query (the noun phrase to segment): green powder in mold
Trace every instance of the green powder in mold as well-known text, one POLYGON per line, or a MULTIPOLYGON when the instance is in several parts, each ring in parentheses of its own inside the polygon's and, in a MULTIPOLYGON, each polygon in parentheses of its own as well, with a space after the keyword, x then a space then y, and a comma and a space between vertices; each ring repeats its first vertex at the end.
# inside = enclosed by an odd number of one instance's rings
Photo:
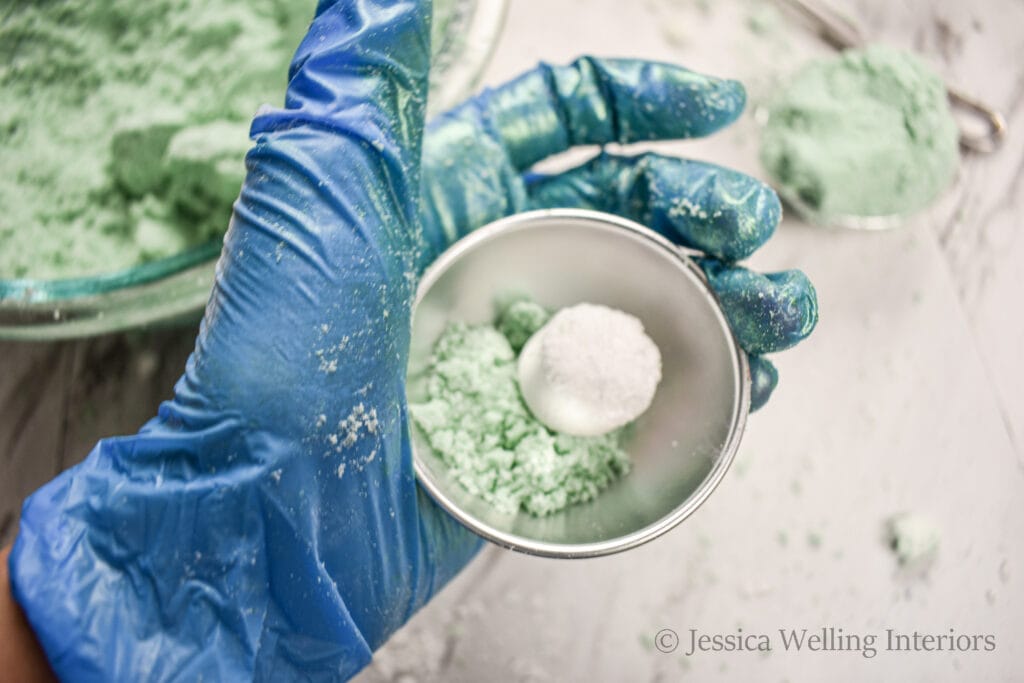
MULTIPOLYGON (((49 279, 87 276, 119 270, 175 254, 221 237, 243 178, 250 120, 262 103, 282 105, 290 59, 306 30, 316 5, 314 0, 68 0, 55 2, 8 0, 0 10, 0 210, 0 279, 22 278, 49 279)), ((449 30, 460 3, 455 0, 435 1, 435 30, 449 30)))
POLYGON ((812 62, 800 70, 769 105, 769 118, 763 133, 761 160, 783 194, 795 198, 823 218, 847 216, 876 216, 907 213, 925 207, 949 185, 958 163, 958 134, 942 80, 915 55, 879 45, 812 62))
POLYGON ((550 314, 546 308, 532 301, 526 299, 513 302, 505 308, 498 321, 498 330, 505 336, 514 352, 519 353, 530 337, 550 319, 550 314))
POLYGON ((631 468, 629 456, 619 445, 623 430, 594 437, 578 437, 551 432, 532 416, 521 399, 516 376, 516 356, 511 339, 519 346, 548 319, 547 311, 531 302, 517 302, 498 319, 502 332, 493 325, 450 324, 436 343, 426 377, 426 400, 410 405, 412 417, 428 443, 462 487, 504 512, 513 513, 520 509, 537 516, 548 515, 574 504, 591 500, 631 468))

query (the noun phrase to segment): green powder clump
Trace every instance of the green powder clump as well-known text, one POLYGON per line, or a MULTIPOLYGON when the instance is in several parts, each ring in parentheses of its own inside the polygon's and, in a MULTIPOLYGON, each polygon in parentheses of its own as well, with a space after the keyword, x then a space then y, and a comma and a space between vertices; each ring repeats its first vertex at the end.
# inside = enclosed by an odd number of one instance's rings
POLYGON ((802 68, 769 105, 769 118, 763 133, 761 160, 783 195, 802 203, 823 218, 847 216, 880 216, 906 213, 925 207, 950 183, 958 163, 958 134, 941 78, 913 54, 881 46, 848 51, 839 56, 813 61, 802 68))
MULTIPOLYGON (((290 60, 314 14, 315 0, 63 0, 59 1, 7 0, 0 4, 0 223, 0 279, 82 277, 128 268, 216 240, 225 230, 243 178, 250 120, 262 104, 282 105, 290 60)), ((455 0, 435 2, 435 29, 450 30, 458 4, 455 0)))
MULTIPOLYGON (((507 514, 521 510, 540 517, 592 499, 631 468, 629 456, 620 446, 621 430, 594 437, 580 437, 553 433, 533 417, 521 399, 516 376, 516 356, 509 338, 492 325, 450 324, 435 345, 426 378, 426 401, 410 405, 412 418, 432 448, 462 487, 507 514)), ((503 328, 515 332, 524 328, 508 325, 503 328)), ((526 308, 521 306, 513 318, 523 315, 526 308)))
POLYGON ((918 514, 910 513, 901 513, 888 518, 885 522, 886 534, 890 548, 901 566, 923 571, 928 569, 937 557, 940 541, 940 533, 930 520, 918 514))
POLYGON ((550 313, 542 306, 530 300, 521 300, 511 303, 502 313, 498 322, 498 330, 504 335, 515 352, 519 353, 530 337, 550 319, 550 313))

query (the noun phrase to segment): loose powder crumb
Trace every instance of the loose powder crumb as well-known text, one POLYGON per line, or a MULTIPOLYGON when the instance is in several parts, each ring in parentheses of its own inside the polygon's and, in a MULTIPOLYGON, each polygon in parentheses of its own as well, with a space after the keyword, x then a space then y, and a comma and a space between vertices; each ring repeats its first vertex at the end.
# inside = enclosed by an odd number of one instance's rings
POLYGON ((933 563, 937 556, 940 539, 939 532, 929 520, 917 514, 901 513, 886 520, 886 533, 889 546, 901 566, 924 571, 933 563))
MULTIPOLYGON (((514 513, 520 509, 539 517, 592 499, 631 468, 629 456, 619 445, 623 429, 595 437, 576 437, 550 431, 531 415, 521 398, 516 377, 516 355, 509 339, 493 325, 472 326, 457 322, 449 325, 436 343, 426 377, 427 400, 410 405, 413 420, 452 475, 467 490, 505 513, 514 513)), ((519 325, 502 325, 518 341, 519 325)), ((522 316, 519 321, 531 319, 542 324, 543 315, 522 316)))
POLYGON ((808 63, 789 81, 770 104, 761 147, 761 160, 783 194, 798 200, 823 217, 901 215, 924 207, 949 185, 958 163, 958 134, 942 80, 915 55, 891 48, 875 46, 808 63))

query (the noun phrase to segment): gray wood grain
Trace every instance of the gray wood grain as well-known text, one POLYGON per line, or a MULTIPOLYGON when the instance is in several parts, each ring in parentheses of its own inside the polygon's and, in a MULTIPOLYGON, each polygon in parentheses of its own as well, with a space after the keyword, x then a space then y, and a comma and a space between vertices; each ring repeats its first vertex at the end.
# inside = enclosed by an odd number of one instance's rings
POLYGON ((57 343, 0 343, 0 545, 8 543, 15 536, 22 499, 54 476, 84 458, 100 438, 133 432, 154 414, 160 402, 172 396, 173 387, 195 342, 196 326, 112 335, 57 343))

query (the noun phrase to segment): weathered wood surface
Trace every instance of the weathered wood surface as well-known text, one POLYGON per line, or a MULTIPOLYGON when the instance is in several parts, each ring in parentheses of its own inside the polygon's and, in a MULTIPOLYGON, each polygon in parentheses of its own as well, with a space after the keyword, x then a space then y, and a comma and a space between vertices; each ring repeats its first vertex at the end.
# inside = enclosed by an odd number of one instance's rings
POLYGON ((189 327, 123 334, 49 344, 0 342, 0 544, 12 540, 22 499, 55 475, 84 458, 99 438, 132 432, 154 415, 159 402, 169 397, 194 343, 196 328, 189 327))

